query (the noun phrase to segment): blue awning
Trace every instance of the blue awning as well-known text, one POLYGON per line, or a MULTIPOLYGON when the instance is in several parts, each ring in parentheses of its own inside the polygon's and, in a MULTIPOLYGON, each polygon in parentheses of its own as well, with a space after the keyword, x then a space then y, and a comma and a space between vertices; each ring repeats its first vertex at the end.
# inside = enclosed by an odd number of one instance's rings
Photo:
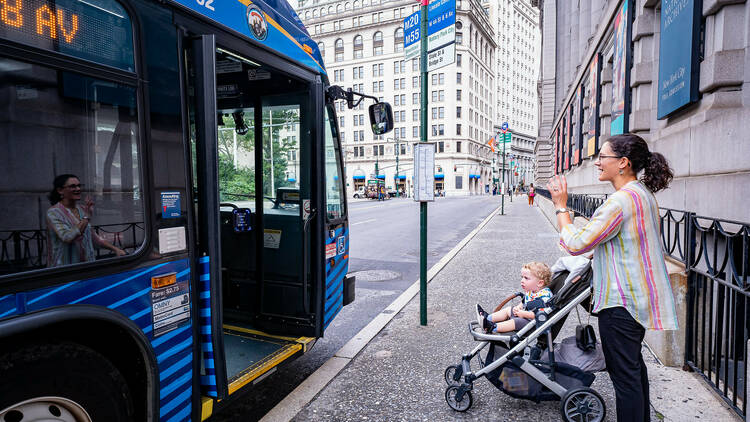
POLYGON ((384 174, 382 175, 377 175, 377 177, 376 175, 377 179, 385 179, 385 175, 384 174))
POLYGON ((397 175, 393 177, 395 178, 393 179, 403 180, 407 179, 405 175, 397 175))
POLYGON ((363 175, 354 175, 353 178, 353 180, 364 180, 366 177, 363 175))
POLYGON ((292 183, 296 182, 296 179, 294 178, 288 178, 287 180, 288 182, 292 182, 292 183))
POLYGON ((442 179, 444 178, 444 174, 440 173, 436 174, 434 176, 435 179, 442 179))

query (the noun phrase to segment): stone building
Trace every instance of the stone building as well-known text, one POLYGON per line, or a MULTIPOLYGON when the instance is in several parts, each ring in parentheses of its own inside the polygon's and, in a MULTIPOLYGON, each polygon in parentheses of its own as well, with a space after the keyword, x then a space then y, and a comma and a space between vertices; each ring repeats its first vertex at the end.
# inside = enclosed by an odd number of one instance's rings
MULTIPOLYGON (((395 129, 384 136, 375 137, 369 127, 365 103, 350 111, 341 101, 336 106, 343 143, 347 189, 349 193, 369 180, 384 179, 387 186, 403 188, 408 194, 412 187, 413 167, 412 144, 420 140, 420 76, 418 59, 404 60, 402 20, 418 9, 418 4, 410 0, 381 1, 377 0, 304 0, 297 3, 296 11, 321 49, 331 83, 375 96, 393 105, 395 129)), ((487 8, 475 0, 457 0, 456 63, 429 73, 428 141, 436 143, 436 187, 450 195, 485 194, 492 182, 492 154, 487 142, 494 133, 497 92, 495 80, 496 41, 487 8)))
POLYGON ((536 146, 537 166, 536 181, 543 184, 556 171, 567 176, 571 193, 610 193, 611 185, 599 182, 593 160, 596 153, 596 142, 587 142, 599 124, 599 144, 613 133, 623 130, 638 134, 649 142, 650 148, 666 155, 676 175, 671 187, 657 195, 660 206, 689 211, 716 218, 749 221, 750 189, 750 84, 750 4, 745 1, 706 0, 700 1, 648 0, 565 1, 539 0, 542 41, 541 73, 538 86, 540 94, 540 128, 536 146), (598 91, 601 98, 591 97, 598 91))

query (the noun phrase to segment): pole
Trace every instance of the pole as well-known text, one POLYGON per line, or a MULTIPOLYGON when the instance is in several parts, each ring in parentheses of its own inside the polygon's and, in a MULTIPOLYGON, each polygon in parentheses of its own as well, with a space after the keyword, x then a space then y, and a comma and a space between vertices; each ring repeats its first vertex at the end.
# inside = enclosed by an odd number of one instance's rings
POLYGON ((396 183, 395 183, 397 198, 400 198, 400 191, 399 184, 400 186, 399 171, 399 152, 398 147, 399 149, 399 145, 397 142, 395 152, 396 150, 396 183))
POLYGON ((503 157, 502 166, 502 190, 503 190, 501 198, 501 215, 504 215, 504 194, 506 189, 505 188, 505 154, 506 156, 505 149, 505 132, 503 135, 503 146, 502 159, 503 157))
POLYGON ((275 197, 274 165, 273 140, 273 124, 272 117, 273 109, 269 109, 269 121, 270 155, 270 184, 271 190, 269 196, 275 197))
MULTIPOLYGON (((421 50, 420 54, 421 74, 421 116, 420 120, 421 132, 421 142, 427 142, 428 96, 427 46, 428 14, 428 6, 429 0, 421 0, 420 29, 420 34, 421 50)), ((420 204, 420 325, 427 326, 427 203, 423 201, 420 204)))

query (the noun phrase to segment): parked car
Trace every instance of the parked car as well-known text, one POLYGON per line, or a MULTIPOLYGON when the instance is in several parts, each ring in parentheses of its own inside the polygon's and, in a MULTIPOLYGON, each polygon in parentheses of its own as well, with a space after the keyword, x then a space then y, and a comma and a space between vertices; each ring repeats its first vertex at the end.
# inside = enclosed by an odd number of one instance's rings
POLYGON ((389 188, 388 187, 387 192, 388 197, 393 198, 394 198, 397 196, 397 192, 395 188, 389 188))
POLYGON ((352 197, 356 199, 368 197, 366 195, 366 192, 364 187, 359 187, 358 189, 354 191, 353 195, 354 196, 352 197))

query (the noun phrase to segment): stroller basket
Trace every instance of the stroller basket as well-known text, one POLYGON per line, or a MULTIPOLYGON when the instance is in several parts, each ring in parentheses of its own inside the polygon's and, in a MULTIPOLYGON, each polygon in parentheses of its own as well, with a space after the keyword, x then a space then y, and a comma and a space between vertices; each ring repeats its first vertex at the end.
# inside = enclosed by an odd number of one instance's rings
MULTIPOLYGON (((531 400, 535 402, 560 400, 559 396, 534 378, 530 376, 516 365, 509 361, 485 375, 493 385, 507 394, 515 398, 531 400)), ((588 387, 593 383, 595 376, 574 366, 563 363, 554 363, 555 381, 567 390, 580 387, 588 387)), ((485 360, 485 366, 490 365, 497 358, 507 353, 509 350, 497 344, 491 344, 485 360)), ((534 366, 546 375, 552 373, 552 366, 549 362, 539 361, 530 361, 534 366)))

